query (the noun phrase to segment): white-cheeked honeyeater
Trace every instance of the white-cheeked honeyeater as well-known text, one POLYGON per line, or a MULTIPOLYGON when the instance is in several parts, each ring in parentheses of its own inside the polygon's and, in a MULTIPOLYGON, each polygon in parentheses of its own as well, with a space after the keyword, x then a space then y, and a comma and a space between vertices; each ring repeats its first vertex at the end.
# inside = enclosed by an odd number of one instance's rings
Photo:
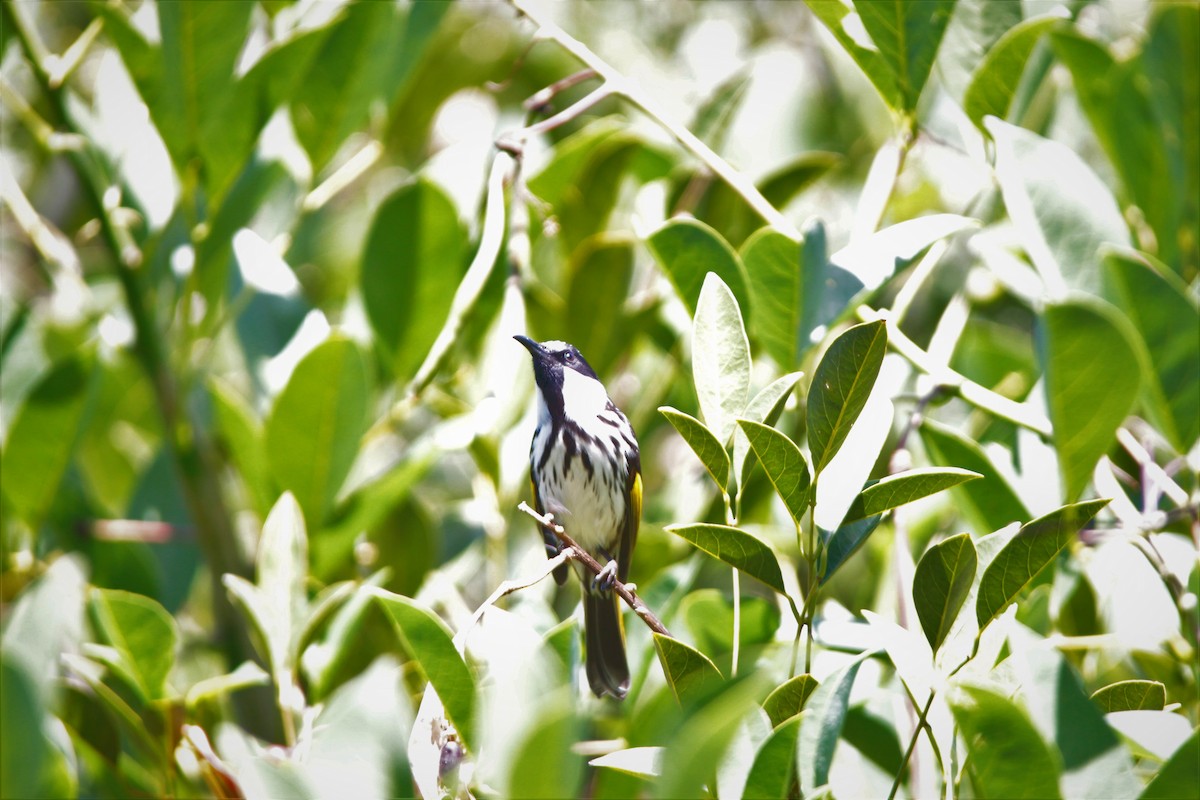
MULTIPOLYGON (((611 590, 613 578, 626 582, 640 521, 642 490, 640 456, 635 434, 626 416, 615 406, 593 370, 574 346, 560 341, 537 342, 526 336, 515 337, 531 353, 537 386, 537 423, 530 450, 531 478, 535 505, 540 514, 552 513, 555 521, 605 568, 597 578, 576 565, 583 585, 586 671, 590 687, 597 696, 608 694, 620 699, 627 694, 630 678, 618 597, 611 590)), ((543 527, 542 532, 549 555, 558 554, 560 543, 552 530, 543 527)), ((567 573, 565 565, 555 571, 555 579, 562 585, 567 573)))

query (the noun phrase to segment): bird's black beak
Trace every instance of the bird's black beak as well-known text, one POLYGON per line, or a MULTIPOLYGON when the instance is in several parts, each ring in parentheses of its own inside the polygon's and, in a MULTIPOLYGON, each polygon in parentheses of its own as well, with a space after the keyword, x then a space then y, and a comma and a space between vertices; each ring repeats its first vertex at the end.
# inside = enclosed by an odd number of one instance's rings
POLYGON ((541 344, 529 337, 524 335, 515 335, 513 338, 524 346, 531 354, 535 361, 539 361, 547 355, 545 348, 541 344))

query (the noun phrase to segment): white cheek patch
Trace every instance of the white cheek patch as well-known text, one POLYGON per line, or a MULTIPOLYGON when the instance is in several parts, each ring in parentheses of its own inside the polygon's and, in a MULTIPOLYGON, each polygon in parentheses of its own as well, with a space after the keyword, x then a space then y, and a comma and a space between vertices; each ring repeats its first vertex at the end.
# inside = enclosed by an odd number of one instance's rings
POLYGON ((571 369, 564 369, 563 391, 564 402, 568 418, 580 420, 598 415, 604 410, 609 400, 605 388, 598 380, 583 375, 571 369))

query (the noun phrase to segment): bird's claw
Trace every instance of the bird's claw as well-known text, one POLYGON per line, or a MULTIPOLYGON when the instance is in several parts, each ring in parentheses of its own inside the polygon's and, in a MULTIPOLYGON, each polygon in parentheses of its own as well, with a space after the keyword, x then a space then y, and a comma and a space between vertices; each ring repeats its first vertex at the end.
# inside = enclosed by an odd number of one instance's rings
POLYGON ((603 591, 608 591, 612 589, 616 581, 617 571, 617 562, 611 559, 600 571, 596 576, 594 580, 594 585, 599 589, 603 591))

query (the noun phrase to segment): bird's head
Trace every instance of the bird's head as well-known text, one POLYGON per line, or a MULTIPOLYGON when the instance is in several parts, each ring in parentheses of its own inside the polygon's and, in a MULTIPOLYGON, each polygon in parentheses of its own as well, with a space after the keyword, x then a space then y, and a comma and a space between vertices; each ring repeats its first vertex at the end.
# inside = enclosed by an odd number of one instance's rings
POLYGON ((513 337, 530 352, 539 393, 549 412, 553 415, 561 415, 564 407, 564 396, 570 399, 572 406, 582 402, 588 405, 598 402, 601 407, 608 401, 607 394, 594 371, 574 345, 560 341, 549 341, 540 343, 527 336, 519 335, 513 337))

